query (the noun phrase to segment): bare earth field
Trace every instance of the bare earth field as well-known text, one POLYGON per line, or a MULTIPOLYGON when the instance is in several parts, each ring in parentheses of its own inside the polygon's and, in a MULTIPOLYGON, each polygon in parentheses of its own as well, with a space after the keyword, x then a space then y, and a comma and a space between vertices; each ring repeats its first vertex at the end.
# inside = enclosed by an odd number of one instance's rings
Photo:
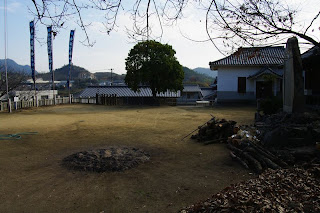
POLYGON ((205 146, 187 138, 181 141, 184 136, 211 118, 210 114, 220 118, 232 119, 241 124, 252 124, 254 116, 254 107, 239 106, 206 108, 184 107, 117 107, 90 105, 68 105, 25 110, 11 114, 5 113, 0 113, 0 134, 13 134, 23 132, 38 132, 38 135, 22 135, 21 140, 0 140, 0 212, 175 212, 184 207, 206 198, 233 183, 249 179, 252 175, 231 159, 224 144, 216 144, 205 146), (71 171, 61 166, 61 162, 64 157, 79 151, 108 147, 109 146, 120 146, 135 147, 143 150, 150 154, 150 161, 124 172, 106 173, 95 173, 75 171, 71 171))

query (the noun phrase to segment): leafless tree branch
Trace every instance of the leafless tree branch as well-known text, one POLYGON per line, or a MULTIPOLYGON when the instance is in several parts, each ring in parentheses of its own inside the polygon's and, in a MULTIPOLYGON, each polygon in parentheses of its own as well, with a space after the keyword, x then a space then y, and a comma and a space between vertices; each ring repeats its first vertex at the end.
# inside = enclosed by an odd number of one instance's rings
POLYGON ((129 37, 136 40, 157 39, 161 39, 163 32, 162 26, 176 23, 179 19, 183 18, 183 13, 187 5, 191 5, 195 2, 203 6, 206 11, 206 33, 210 41, 218 48, 216 40, 218 37, 225 46, 234 48, 238 46, 247 45, 255 46, 275 44, 283 38, 294 35, 299 37, 316 46, 320 46, 320 43, 309 33, 309 29, 320 16, 320 10, 317 14, 304 29, 296 30, 296 16, 298 11, 290 7, 280 0, 199 0, 195 1, 181 0, 135 0, 124 4, 122 0, 89 0, 85 3, 81 3, 77 0, 31 0, 34 8, 30 9, 36 20, 48 26, 52 25, 54 30, 57 32, 69 21, 75 20, 84 33, 85 37, 84 42, 90 46, 94 43, 89 40, 88 26, 91 25, 85 22, 82 11, 84 10, 96 12, 101 11, 104 15, 105 20, 103 23, 108 34, 116 29, 118 18, 122 11, 129 13, 132 23, 131 27, 125 26, 127 30, 129 37))

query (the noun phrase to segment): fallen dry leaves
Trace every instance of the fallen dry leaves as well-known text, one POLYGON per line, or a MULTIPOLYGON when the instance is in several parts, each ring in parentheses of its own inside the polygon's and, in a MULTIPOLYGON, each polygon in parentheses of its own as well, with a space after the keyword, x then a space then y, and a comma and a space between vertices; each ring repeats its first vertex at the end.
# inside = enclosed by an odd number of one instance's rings
POLYGON ((180 211, 181 213, 204 212, 320 212, 320 187, 319 183, 320 173, 320 165, 313 165, 308 168, 297 168, 273 170, 269 169, 255 179, 251 179, 245 182, 239 183, 226 188, 222 191, 214 195, 210 198, 202 202, 197 203, 180 211))

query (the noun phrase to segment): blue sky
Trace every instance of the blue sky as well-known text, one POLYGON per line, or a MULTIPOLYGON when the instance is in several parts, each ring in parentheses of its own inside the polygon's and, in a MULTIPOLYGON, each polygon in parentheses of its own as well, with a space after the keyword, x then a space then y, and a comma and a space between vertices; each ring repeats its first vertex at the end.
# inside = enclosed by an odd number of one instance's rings
MULTIPOLYGON (((85 38, 83 33, 74 23, 69 22, 65 30, 62 30, 53 41, 53 68, 59 68, 68 62, 68 51, 69 33, 71 29, 76 29, 73 57, 74 64, 85 68, 92 72, 101 71, 106 71, 112 67, 116 73, 121 74, 125 73, 125 60, 129 51, 134 45, 133 41, 129 40, 125 31, 125 26, 130 27, 130 21, 129 14, 124 13, 120 14, 118 21, 119 27, 109 35, 102 32, 103 27, 100 22, 102 14, 98 12, 94 14, 84 13, 84 20, 93 22, 89 30, 91 40, 95 40, 96 44, 92 47, 83 46, 80 42, 85 38)), ((180 32, 196 40, 202 40, 207 38, 204 25, 204 20, 205 14, 198 11, 195 13, 187 8, 185 11, 186 18, 182 19, 178 26, 168 27, 164 27, 164 35, 161 42, 171 44, 177 53, 176 56, 181 64, 190 68, 203 67, 209 68, 208 62, 224 57, 214 47, 210 42, 193 42, 183 37, 180 32)), ((8 10, 7 14, 8 18, 8 52, 7 57, 14 60, 21 65, 30 65, 29 26, 29 22, 34 19, 28 11, 28 7, 33 8, 31 0, 7 0, 8 10)), ((35 62, 36 70, 40 72, 48 72, 48 63, 47 48, 45 43, 46 39, 46 27, 39 24, 36 27, 37 38, 44 43, 35 42, 35 62)), ((291 1, 301 7, 300 20, 308 20, 320 7, 319 0, 299 1, 291 1)), ((4 15, 3 4, 1 0, 0 11, 0 58, 4 58, 4 24, 3 19, 4 15)), ((319 30, 314 33, 319 34, 319 30)))

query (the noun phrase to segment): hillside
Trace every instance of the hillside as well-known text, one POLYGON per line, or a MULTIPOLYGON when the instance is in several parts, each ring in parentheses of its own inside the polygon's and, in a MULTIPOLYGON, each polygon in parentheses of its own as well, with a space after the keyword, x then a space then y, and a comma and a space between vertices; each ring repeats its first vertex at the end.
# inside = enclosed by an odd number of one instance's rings
POLYGON ((199 67, 194 69, 193 70, 198 73, 207 75, 213 78, 216 78, 217 76, 217 71, 213 71, 208 68, 203 68, 199 67))
MULTIPOLYGON (((110 81, 111 79, 111 73, 109 72, 102 72, 92 73, 85 69, 85 68, 74 65, 72 66, 71 75, 71 80, 88 79, 94 79, 98 81, 110 81)), ((69 67, 68 65, 64 65, 64 66, 58 69, 54 70, 55 78, 55 80, 67 80, 68 77, 69 67)), ((51 73, 45 73, 37 75, 37 78, 43 78, 43 80, 50 80, 51 78, 51 73)), ((113 72, 112 76, 113 80, 123 80, 125 75, 119 75, 113 72)))
MULTIPOLYGON (((24 74, 30 75, 31 77, 31 67, 28 65, 21 65, 17 64, 14 60, 10 59, 7 59, 7 69, 10 73, 11 71, 16 72, 22 72, 24 74)), ((5 71, 4 67, 5 61, 4 59, 0 59, 0 72, 5 71)))
MULTIPOLYGON (((90 78, 92 74, 87 70, 84 68, 74 65, 72 66, 71 75, 71 79, 73 80, 90 78)), ((63 80, 67 80, 68 76, 69 69, 69 65, 65 65, 62 67, 54 70, 55 80, 61 81, 63 80)), ((51 73, 42 73, 37 75, 37 78, 43 78, 43 80, 51 80, 51 73)))
MULTIPOLYGON (((75 80, 74 86, 81 88, 85 88, 88 85, 97 84, 101 82, 111 81, 111 72, 100 72, 92 73, 84 68, 79 66, 73 65, 71 73, 71 80, 75 80)), ((202 86, 208 86, 214 82, 214 77, 210 77, 209 75, 205 74, 197 73, 199 72, 203 72, 207 71, 214 76, 214 72, 210 71, 209 69, 201 68, 196 68, 197 72, 186 67, 183 67, 184 72, 185 76, 183 83, 186 84, 198 84, 202 86)), ((13 71, 25 73, 31 77, 31 70, 30 66, 26 65, 23 66, 18 64, 14 61, 10 59, 7 59, 8 71, 13 71)), ((68 79, 69 65, 64 65, 63 67, 59 68, 54 71, 55 76, 55 80, 60 81, 65 81, 68 79)), ((51 73, 37 73, 36 78, 41 78, 48 81, 51 80, 51 73)), ((112 72, 112 77, 113 81, 124 81, 125 74, 120 75, 112 72)), ((4 66, 4 60, 0 58, 0 71, 4 71, 3 64, 4 66)))
POLYGON ((190 69, 186 67, 183 67, 184 73, 185 73, 185 77, 183 83, 186 84, 199 84, 201 86, 208 86, 214 82, 214 78, 207 75, 198 73, 193 70, 190 69))
MULTIPOLYGON (((101 81, 111 81, 111 72, 98 72, 94 73, 94 75, 96 79, 96 80, 101 81)), ((126 74, 119 75, 113 72, 112 75, 112 79, 113 81, 122 80, 124 81, 125 75, 126 74)))

